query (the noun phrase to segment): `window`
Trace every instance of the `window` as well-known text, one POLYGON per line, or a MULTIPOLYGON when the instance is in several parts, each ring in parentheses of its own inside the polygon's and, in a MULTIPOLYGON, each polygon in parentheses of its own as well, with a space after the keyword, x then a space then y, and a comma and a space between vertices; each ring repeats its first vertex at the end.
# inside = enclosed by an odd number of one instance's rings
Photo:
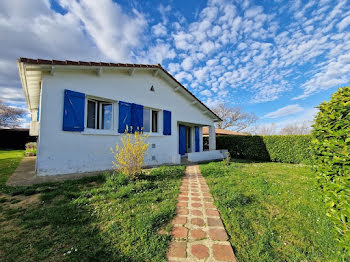
POLYGON ((159 111, 150 109, 151 108, 145 108, 144 106, 143 113, 143 132, 150 132, 155 133, 159 132, 158 125, 159 120, 158 119, 159 111))
POLYGON ((150 109, 146 108, 144 108, 143 113, 143 132, 150 132, 150 109))
POLYGON ((103 101, 99 101, 91 99, 88 99, 87 106, 87 128, 98 129, 112 129, 113 113, 113 107, 112 103, 103 101))
POLYGON ((158 133, 158 111, 156 111, 152 110, 152 132, 156 133, 157 131, 158 133))

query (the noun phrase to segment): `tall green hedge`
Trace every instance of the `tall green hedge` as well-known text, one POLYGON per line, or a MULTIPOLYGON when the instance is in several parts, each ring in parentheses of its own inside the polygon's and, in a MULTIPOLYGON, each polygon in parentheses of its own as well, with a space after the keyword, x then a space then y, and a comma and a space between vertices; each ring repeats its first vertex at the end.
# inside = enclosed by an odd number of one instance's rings
POLYGON ((271 161, 289 163, 305 163, 310 164, 312 159, 311 146, 311 135, 274 135, 272 136, 264 136, 263 139, 268 153, 271 161))
POLYGON ((316 117, 314 126, 312 143, 314 155, 314 166, 317 173, 318 180, 325 197, 325 201, 328 211, 327 215, 332 219, 339 234, 339 239, 350 252, 350 87, 341 88, 334 94, 329 102, 323 102, 319 107, 319 112, 316 117))
POLYGON ((217 149, 228 149, 232 158, 250 159, 254 160, 282 162, 289 163, 311 163, 311 150, 310 146, 311 140, 311 135, 276 135, 272 136, 217 136, 216 141, 217 145, 217 149))

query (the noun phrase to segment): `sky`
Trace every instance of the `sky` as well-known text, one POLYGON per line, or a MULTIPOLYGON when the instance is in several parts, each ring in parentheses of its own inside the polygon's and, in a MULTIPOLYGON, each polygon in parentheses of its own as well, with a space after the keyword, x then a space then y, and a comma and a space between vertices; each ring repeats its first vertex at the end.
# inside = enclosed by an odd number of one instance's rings
MULTIPOLYGON (((160 64, 209 107, 222 103, 243 108, 246 112, 253 112, 259 117, 258 124, 263 125, 274 123, 279 129, 288 124, 312 120, 317 111, 316 106, 328 99, 338 88, 350 84, 350 0, 316 0, 308 1, 262 0, 258 1, 238 0, 192 0, 148 1, 122 0, 118 1, 106 0, 1 0, 0 8, 0 99, 11 106, 26 107, 15 60, 22 57, 49 59, 160 64)), ((28 114, 21 126, 27 127, 30 119, 28 114)))

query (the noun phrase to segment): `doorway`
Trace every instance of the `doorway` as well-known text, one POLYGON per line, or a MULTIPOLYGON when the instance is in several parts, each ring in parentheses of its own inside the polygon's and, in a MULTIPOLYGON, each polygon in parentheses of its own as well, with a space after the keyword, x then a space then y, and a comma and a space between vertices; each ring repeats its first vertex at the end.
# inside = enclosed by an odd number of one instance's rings
POLYGON ((192 136, 191 131, 192 133, 192 128, 188 126, 183 125, 179 125, 179 153, 180 155, 184 155, 187 153, 192 152, 192 145, 191 140, 192 142, 192 136))

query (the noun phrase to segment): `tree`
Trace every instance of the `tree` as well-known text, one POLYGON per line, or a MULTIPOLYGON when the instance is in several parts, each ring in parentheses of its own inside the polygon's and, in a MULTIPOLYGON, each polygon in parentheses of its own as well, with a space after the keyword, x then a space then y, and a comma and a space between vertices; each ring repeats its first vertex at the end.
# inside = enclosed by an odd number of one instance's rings
POLYGON ((20 118, 23 117, 26 112, 26 110, 21 108, 8 106, 0 100, 0 127, 4 128, 13 127, 18 127, 18 126, 20 122, 20 118))
POLYGON ((235 131, 242 131, 247 128, 254 124, 257 120, 257 116, 253 113, 248 113, 243 111, 241 108, 237 107, 230 107, 223 103, 221 103, 212 108, 213 112, 219 116, 223 121, 215 124, 217 128, 226 129, 231 128, 235 131))
POLYGON ((263 135, 261 136, 268 135, 273 135, 277 133, 276 130, 276 125, 275 123, 271 123, 273 124, 260 125, 256 127, 255 131, 252 132, 257 135, 263 135))
POLYGON ((281 129, 280 134, 283 135, 303 135, 310 134, 311 130, 310 125, 310 123, 306 121, 305 121, 300 124, 294 123, 295 124, 290 124, 281 129))

